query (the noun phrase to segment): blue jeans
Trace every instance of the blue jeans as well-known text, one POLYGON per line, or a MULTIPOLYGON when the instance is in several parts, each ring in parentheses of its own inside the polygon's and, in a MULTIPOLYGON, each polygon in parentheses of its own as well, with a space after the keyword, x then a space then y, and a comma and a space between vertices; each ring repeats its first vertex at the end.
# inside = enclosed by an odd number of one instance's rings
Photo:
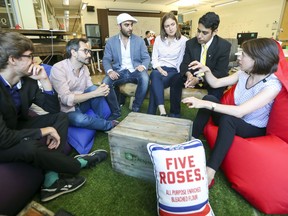
POLYGON ((137 112, 139 112, 141 106, 145 98, 147 92, 149 81, 149 76, 147 72, 148 71, 144 71, 140 72, 137 70, 131 73, 130 71, 125 69, 125 70, 120 71, 118 72, 120 76, 117 80, 112 80, 107 74, 105 77, 102 82, 107 84, 110 88, 110 92, 108 96, 107 97, 107 101, 111 110, 112 114, 119 114, 121 113, 120 108, 114 88, 116 86, 126 83, 133 83, 137 84, 137 87, 135 95, 135 99, 132 106, 132 111, 137 112))
MULTIPOLYGON (((81 103, 75 106, 75 111, 69 112, 68 111, 69 124, 72 126, 90 129, 106 131, 111 129, 112 127, 112 121, 109 121, 105 119, 109 116, 105 116, 105 113, 107 113, 107 103, 105 99, 105 97, 96 97, 81 103), (95 114, 96 115, 87 115, 86 112, 90 109, 92 109, 95 114)), ((97 87, 94 85, 87 88, 84 92, 84 93, 94 91, 97 87)))
MULTIPOLYGON (((158 105, 164 105, 164 89, 170 87, 172 84, 175 77, 178 73, 176 68, 168 67, 162 67, 168 74, 167 76, 163 76, 157 69, 153 69, 152 73, 150 75, 151 84, 150 89, 150 93, 148 110, 148 114, 156 114, 157 109, 158 105)), ((174 100, 175 96, 173 92, 174 88, 170 88, 170 102, 174 100)), ((180 111, 176 112, 177 111, 173 110, 173 106, 171 106, 170 111, 170 113, 176 114, 180 114, 180 111)))

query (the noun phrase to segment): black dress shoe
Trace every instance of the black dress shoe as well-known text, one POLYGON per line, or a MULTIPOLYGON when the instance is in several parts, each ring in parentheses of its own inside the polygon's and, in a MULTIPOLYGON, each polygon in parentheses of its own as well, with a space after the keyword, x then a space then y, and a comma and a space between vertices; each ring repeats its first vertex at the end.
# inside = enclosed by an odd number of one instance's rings
POLYGON ((161 114, 160 116, 163 116, 167 117, 169 115, 165 114, 161 114))
POLYGON ((114 113, 113 115, 113 112, 107 120, 116 120, 121 117, 121 114, 114 113))

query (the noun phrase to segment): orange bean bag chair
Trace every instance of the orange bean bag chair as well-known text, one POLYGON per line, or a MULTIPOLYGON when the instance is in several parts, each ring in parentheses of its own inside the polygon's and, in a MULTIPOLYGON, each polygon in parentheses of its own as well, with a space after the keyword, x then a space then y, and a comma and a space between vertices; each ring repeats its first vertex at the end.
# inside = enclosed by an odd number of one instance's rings
MULTIPOLYGON (((288 66, 281 47, 278 43, 279 49, 279 55, 280 59, 277 72, 275 74, 282 83, 283 87, 279 94, 275 99, 270 115, 267 127, 267 131, 265 136, 250 138, 244 138, 236 136, 231 147, 222 164, 221 168, 224 172, 228 180, 232 184, 232 188, 238 192, 257 209, 267 214, 288 214, 288 125, 288 72, 288 66)), ((213 148, 216 138, 218 129, 211 120, 206 126, 204 130, 204 134, 210 147, 213 148)), ((224 104, 234 104, 234 86, 225 93, 221 101, 224 104)))

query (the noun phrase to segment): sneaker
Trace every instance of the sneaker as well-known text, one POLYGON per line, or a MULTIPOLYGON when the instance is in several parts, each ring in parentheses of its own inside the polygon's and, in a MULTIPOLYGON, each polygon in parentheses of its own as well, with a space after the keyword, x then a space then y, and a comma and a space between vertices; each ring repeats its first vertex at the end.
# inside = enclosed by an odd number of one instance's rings
POLYGON ((106 150, 105 150, 99 149, 101 150, 95 150, 88 154, 83 154, 77 155, 73 158, 79 159, 77 158, 81 158, 87 161, 88 162, 85 168, 88 168, 96 166, 96 164, 97 164, 107 159, 108 154, 106 150))
POLYGON ((41 200, 42 202, 46 202, 56 198, 57 197, 67 193, 69 193, 74 191, 81 187, 86 181, 87 180, 83 177, 79 176, 75 177, 69 178, 61 178, 54 182, 50 187, 41 189, 41 200))

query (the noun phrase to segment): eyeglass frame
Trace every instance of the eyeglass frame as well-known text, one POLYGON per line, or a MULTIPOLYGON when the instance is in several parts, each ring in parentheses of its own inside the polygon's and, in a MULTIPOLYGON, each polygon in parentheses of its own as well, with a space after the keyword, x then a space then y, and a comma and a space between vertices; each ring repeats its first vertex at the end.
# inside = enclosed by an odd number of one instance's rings
POLYGON ((86 48, 82 49, 78 49, 77 51, 83 51, 85 55, 88 55, 89 52, 90 56, 92 54, 92 50, 91 49, 87 49, 86 48))
POLYGON ((34 57, 34 55, 32 53, 28 55, 20 55, 20 57, 26 57, 31 59, 32 61, 34 57))

